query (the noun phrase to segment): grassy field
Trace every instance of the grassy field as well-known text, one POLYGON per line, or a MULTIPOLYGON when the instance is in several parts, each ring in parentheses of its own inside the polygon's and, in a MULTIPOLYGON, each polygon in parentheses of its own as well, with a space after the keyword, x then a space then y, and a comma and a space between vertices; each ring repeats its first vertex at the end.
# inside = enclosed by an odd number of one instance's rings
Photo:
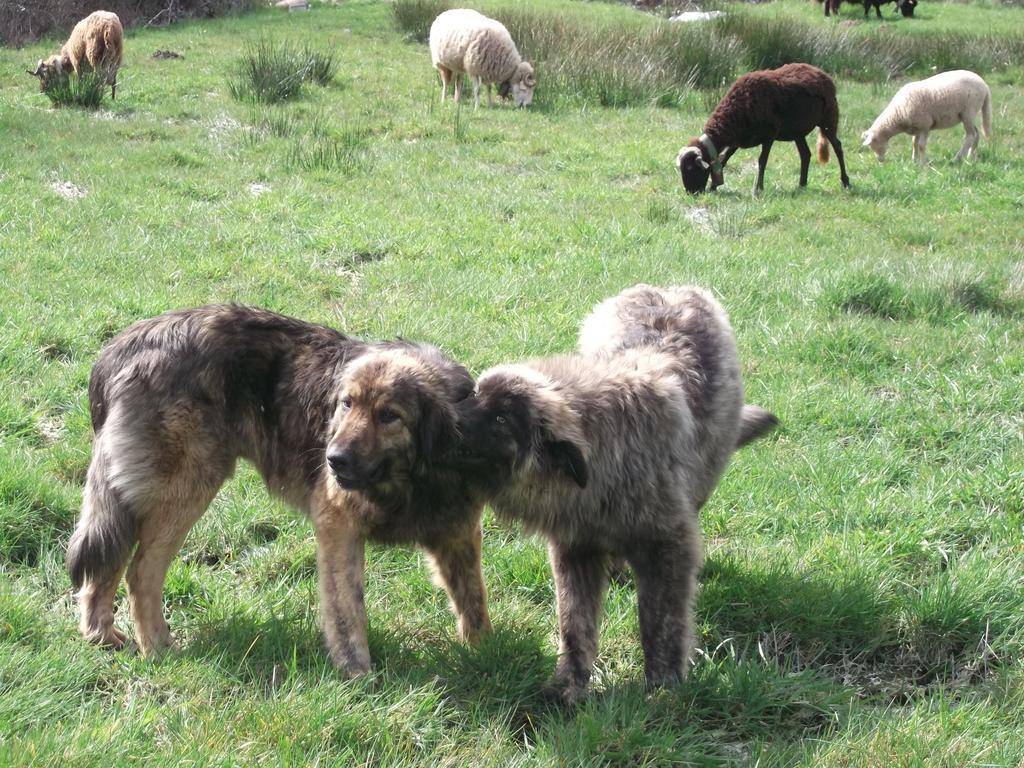
MULTIPOLYGON (((349 0, 305 14, 273 12, 129 32, 117 100, 95 112, 53 108, 23 70, 59 46, 57 40, 0 53, 0 312, 0 764, 83 766, 139 762, 172 765, 592 765, 1019 766, 1024 764, 1024 324, 1024 92, 1019 65, 983 72, 994 91, 994 134, 973 164, 951 165, 963 135, 956 130, 932 133, 929 168, 911 164, 909 136, 895 141, 882 165, 857 140, 902 81, 839 79, 841 127, 853 189, 841 191, 836 164, 812 167, 808 189, 797 191, 798 157, 792 145, 775 145, 762 198, 752 198, 756 151, 739 152, 716 195, 687 198, 672 163, 679 147, 703 125, 721 87, 619 108, 602 107, 566 77, 544 90, 556 60, 541 62, 534 110, 442 108, 427 49, 395 28, 388 3, 349 0), (309 524, 269 498, 255 472, 243 466, 192 533, 168 576, 167 609, 181 649, 155 662, 89 647, 80 640, 62 554, 77 513, 91 443, 85 390, 90 367, 104 340, 133 321, 175 307, 227 300, 261 305, 371 338, 402 336, 439 343, 476 372, 494 363, 572 349, 580 320, 595 302, 637 282, 708 286, 731 311, 751 400, 778 413, 784 429, 738 454, 702 515, 707 557, 697 608, 701 646, 687 683, 674 691, 645 692, 632 585, 613 586, 606 602, 595 694, 571 716, 537 695, 554 662, 554 600, 543 546, 486 518, 485 567, 496 633, 477 650, 459 646, 447 607, 416 552, 372 547, 368 555, 367 597, 376 674, 348 683, 336 677, 322 648, 317 622, 314 542, 309 524), (283 106, 255 106, 230 97, 228 81, 246 48, 264 39, 334 51, 338 75, 283 106), (175 50, 185 59, 154 60, 156 49, 175 50)), ((924 1, 917 21, 885 21, 888 33, 922 34, 921 29, 1018 34, 1024 10, 924 1)), ((529 7, 610 24, 655 24, 615 5, 545 0, 529 7)), ((820 5, 781 0, 736 13, 796 18, 823 29, 820 5)), ((859 36, 861 10, 843 6, 859 36)))

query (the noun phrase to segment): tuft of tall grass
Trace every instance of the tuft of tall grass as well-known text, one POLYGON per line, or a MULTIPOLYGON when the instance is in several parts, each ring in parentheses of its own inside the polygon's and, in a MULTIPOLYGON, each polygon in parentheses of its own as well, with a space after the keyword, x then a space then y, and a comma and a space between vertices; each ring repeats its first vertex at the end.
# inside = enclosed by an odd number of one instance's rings
POLYGON ((236 100, 271 104, 285 101, 298 97, 304 82, 311 81, 321 85, 327 85, 332 81, 336 70, 336 63, 333 52, 316 50, 307 45, 301 49, 288 42, 278 42, 268 39, 263 39, 247 46, 234 71, 228 75, 228 90, 236 100))
MULTIPOLYGON (((539 74, 538 100, 557 99, 598 103, 604 106, 628 106, 650 103, 668 106, 678 103, 689 89, 717 90, 730 83, 741 70, 773 68, 793 61, 813 64, 833 74, 870 81, 886 79, 914 71, 927 72, 956 68, 989 71, 1006 67, 1024 58, 1024 33, 998 36, 957 34, 907 36, 888 29, 872 30, 871 35, 855 34, 845 27, 813 25, 795 18, 765 18, 730 10, 724 18, 689 26, 646 17, 616 23, 598 22, 579 12, 537 10, 525 4, 491 9, 487 13, 504 23, 524 58, 533 62, 539 74)), ((395 24, 412 39, 426 40, 432 18, 450 6, 441 0, 396 0, 392 7, 395 24)))
POLYGON ((327 86, 332 82, 336 74, 337 66, 334 51, 323 51, 312 48, 307 44, 303 49, 302 56, 306 61, 306 80, 321 86, 327 86))
POLYGON ((286 161, 290 167, 307 171, 319 171, 345 174, 347 172, 364 167, 368 160, 367 130, 361 127, 338 129, 327 129, 319 120, 315 120, 306 134, 293 137, 288 146, 286 161))
POLYGON ((393 18, 397 28, 406 34, 406 38, 419 42, 424 42, 428 39, 430 26, 437 15, 453 6, 445 0, 396 0, 392 6, 393 18))
POLYGON ((95 72, 83 72, 79 75, 66 75, 62 77, 54 77, 47 81, 43 91, 55 107, 72 106, 90 109, 97 109, 100 105, 108 85, 103 74, 95 72))
POLYGON ((932 322, 945 322, 962 315, 986 313, 998 316, 1015 317, 1024 312, 1024 303, 997 280, 990 278, 959 277, 942 284, 911 284, 878 274, 856 274, 847 276, 822 294, 826 304, 845 313, 865 315, 893 321, 911 321, 921 319, 932 322))
POLYGON ((741 42, 745 52, 745 59, 750 69, 769 69, 796 62, 812 64, 832 73, 865 79, 877 79, 889 77, 904 67, 893 59, 900 49, 883 46, 874 47, 866 38, 851 35, 847 28, 817 27, 798 20, 783 18, 757 18, 741 14, 730 14, 716 21, 717 34, 736 37, 741 42))

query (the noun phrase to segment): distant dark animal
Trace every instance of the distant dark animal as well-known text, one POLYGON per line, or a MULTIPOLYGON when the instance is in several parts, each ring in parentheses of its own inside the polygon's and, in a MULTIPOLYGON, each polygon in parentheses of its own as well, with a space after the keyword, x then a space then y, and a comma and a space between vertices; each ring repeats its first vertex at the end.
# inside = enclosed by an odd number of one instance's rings
POLYGON ((762 192, 764 172, 774 141, 793 141, 801 158, 800 187, 806 186, 811 154, 805 138, 814 127, 818 127, 817 157, 822 164, 829 162, 829 143, 835 151, 840 168, 842 186, 849 187, 842 146, 837 135, 839 115, 835 84, 829 76, 819 69, 808 64, 794 63, 770 70, 754 71, 740 77, 732 86, 709 118, 700 137, 692 139, 679 152, 676 161, 685 189, 693 195, 704 191, 710 176, 713 191, 724 182, 723 172, 725 164, 737 149, 761 145, 755 191, 762 192))
POLYGON ((495 367, 479 376, 476 396, 458 404, 467 474, 491 489, 491 505, 500 518, 516 521, 546 537, 555 581, 560 640, 557 666, 549 691, 571 705, 586 693, 598 646, 598 623, 611 561, 623 558, 635 571, 646 679, 651 686, 671 685, 685 678, 693 641, 692 604, 702 558, 698 515, 736 448, 772 428, 778 422, 767 410, 743 405, 743 389, 734 340, 725 312, 707 292, 694 288, 657 288, 641 285, 627 290, 598 306, 583 326, 577 354, 495 367))
POLYGON ((902 16, 906 18, 912 18, 914 15, 914 10, 918 4, 918 0, 896 0, 896 5, 902 16))
POLYGON ((139 650, 150 655, 172 644, 161 596, 167 570, 186 536, 242 458, 256 465, 270 492, 311 517, 316 533, 323 630, 332 662, 350 676, 370 671, 363 583, 364 542, 413 543, 425 548, 458 616, 460 636, 470 642, 490 627, 480 564, 482 500, 458 476, 434 462, 455 444, 457 433, 455 403, 472 393, 473 381, 465 369, 431 346, 404 342, 364 343, 327 328, 251 307, 223 305, 171 312, 138 322, 114 338, 100 353, 89 383, 90 414, 95 435, 80 518, 67 550, 67 566, 79 596, 82 634, 92 641, 119 649, 127 639, 114 625, 114 596, 124 574, 139 650))
MULTIPOLYGON (((873 5, 877 18, 882 19, 880 7, 894 0, 816 0, 824 5, 824 14, 827 18, 831 13, 838 16, 841 2, 845 1, 852 4, 863 5, 865 18, 869 17, 869 10, 873 5)), ((906 18, 913 17, 914 9, 917 4, 917 0, 895 0, 897 9, 906 18)))

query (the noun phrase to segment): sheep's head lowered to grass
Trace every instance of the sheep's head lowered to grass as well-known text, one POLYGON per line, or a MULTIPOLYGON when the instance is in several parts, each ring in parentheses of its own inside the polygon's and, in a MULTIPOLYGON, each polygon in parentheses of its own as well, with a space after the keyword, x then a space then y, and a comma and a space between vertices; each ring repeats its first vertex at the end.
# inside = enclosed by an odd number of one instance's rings
POLYGON ((44 92, 53 81, 65 75, 64 64, 60 55, 55 55, 45 60, 40 59, 35 70, 27 70, 29 74, 39 78, 40 82, 40 91, 44 92))
POLYGON ((914 14, 914 10, 917 5, 917 0, 896 0, 896 5, 903 17, 908 18, 912 18, 914 14))
POLYGON ((534 90, 536 85, 536 78, 533 67, 526 61, 520 63, 511 78, 500 83, 498 87, 499 96, 504 99, 512 98, 518 107, 529 107, 532 103, 534 90))
POLYGON ((870 147, 874 153, 879 162, 884 162, 887 146, 889 142, 889 137, 883 137, 878 133, 869 129, 863 132, 861 136, 862 140, 862 146, 870 147))
POLYGON ((680 172, 685 189, 691 194, 698 194, 706 190, 708 179, 712 178, 712 192, 724 182, 721 166, 715 166, 711 159, 707 157, 707 149, 701 144, 700 140, 695 138, 686 146, 681 149, 676 158, 676 167, 680 172))

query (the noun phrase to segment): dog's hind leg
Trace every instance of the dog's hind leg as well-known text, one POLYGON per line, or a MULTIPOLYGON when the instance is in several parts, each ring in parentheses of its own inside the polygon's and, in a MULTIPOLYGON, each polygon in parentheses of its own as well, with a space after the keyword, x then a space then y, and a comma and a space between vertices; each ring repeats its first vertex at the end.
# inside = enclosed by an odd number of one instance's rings
POLYGON ((693 645, 692 607, 701 560, 699 534, 695 525, 689 526, 677 537, 649 543, 629 558, 636 575, 639 606, 639 618, 647 684, 651 686, 672 685, 686 678, 688 661, 693 645))
POLYGON ((79 589, 78 597, 81 614, 80 631, 85 638, 100 645, 121 649, 127 640, 126 636, 114 627, 114 603, 116 591, 135 542, 134 520, 131 511, 110 485, 106 456, 98 439, 90 465, 83 499, 81 515, 68 547, 67 566, 74 586, 79 589))
POLYGON ((164 500, 149 509, 139 525, 139 546, 128 568, 126 578, 129 600, 139 648, 144 655, 152 655, 172 645, 172 637, 163 613, 163 590, 167 572, 189 531, 206 510, 220 486, 219 482, 199 488, 190 498, 164 500))
POLYGON ((608 579, 606 558, 603 554, 589 550, 583 551, 562 547, 553 541, 549 545, 549 556, 554 576, 560 639, 558 663, 550 687, 566 704, 574 704, 586 694, 597 653, 600 612, 608 579))
POLYGON ((458 619, 458 633, 461 640, 471 644, 476 643, 482 633, 489 632, 491 627, 487 606, 486 590, 483 578, 481 553, 482 545, 482 531, 479 523, 468 529, 460 535, 449 539, 440 544, 424 546, 431 560, 436 579, 449 595, 451 609, 458 619))

